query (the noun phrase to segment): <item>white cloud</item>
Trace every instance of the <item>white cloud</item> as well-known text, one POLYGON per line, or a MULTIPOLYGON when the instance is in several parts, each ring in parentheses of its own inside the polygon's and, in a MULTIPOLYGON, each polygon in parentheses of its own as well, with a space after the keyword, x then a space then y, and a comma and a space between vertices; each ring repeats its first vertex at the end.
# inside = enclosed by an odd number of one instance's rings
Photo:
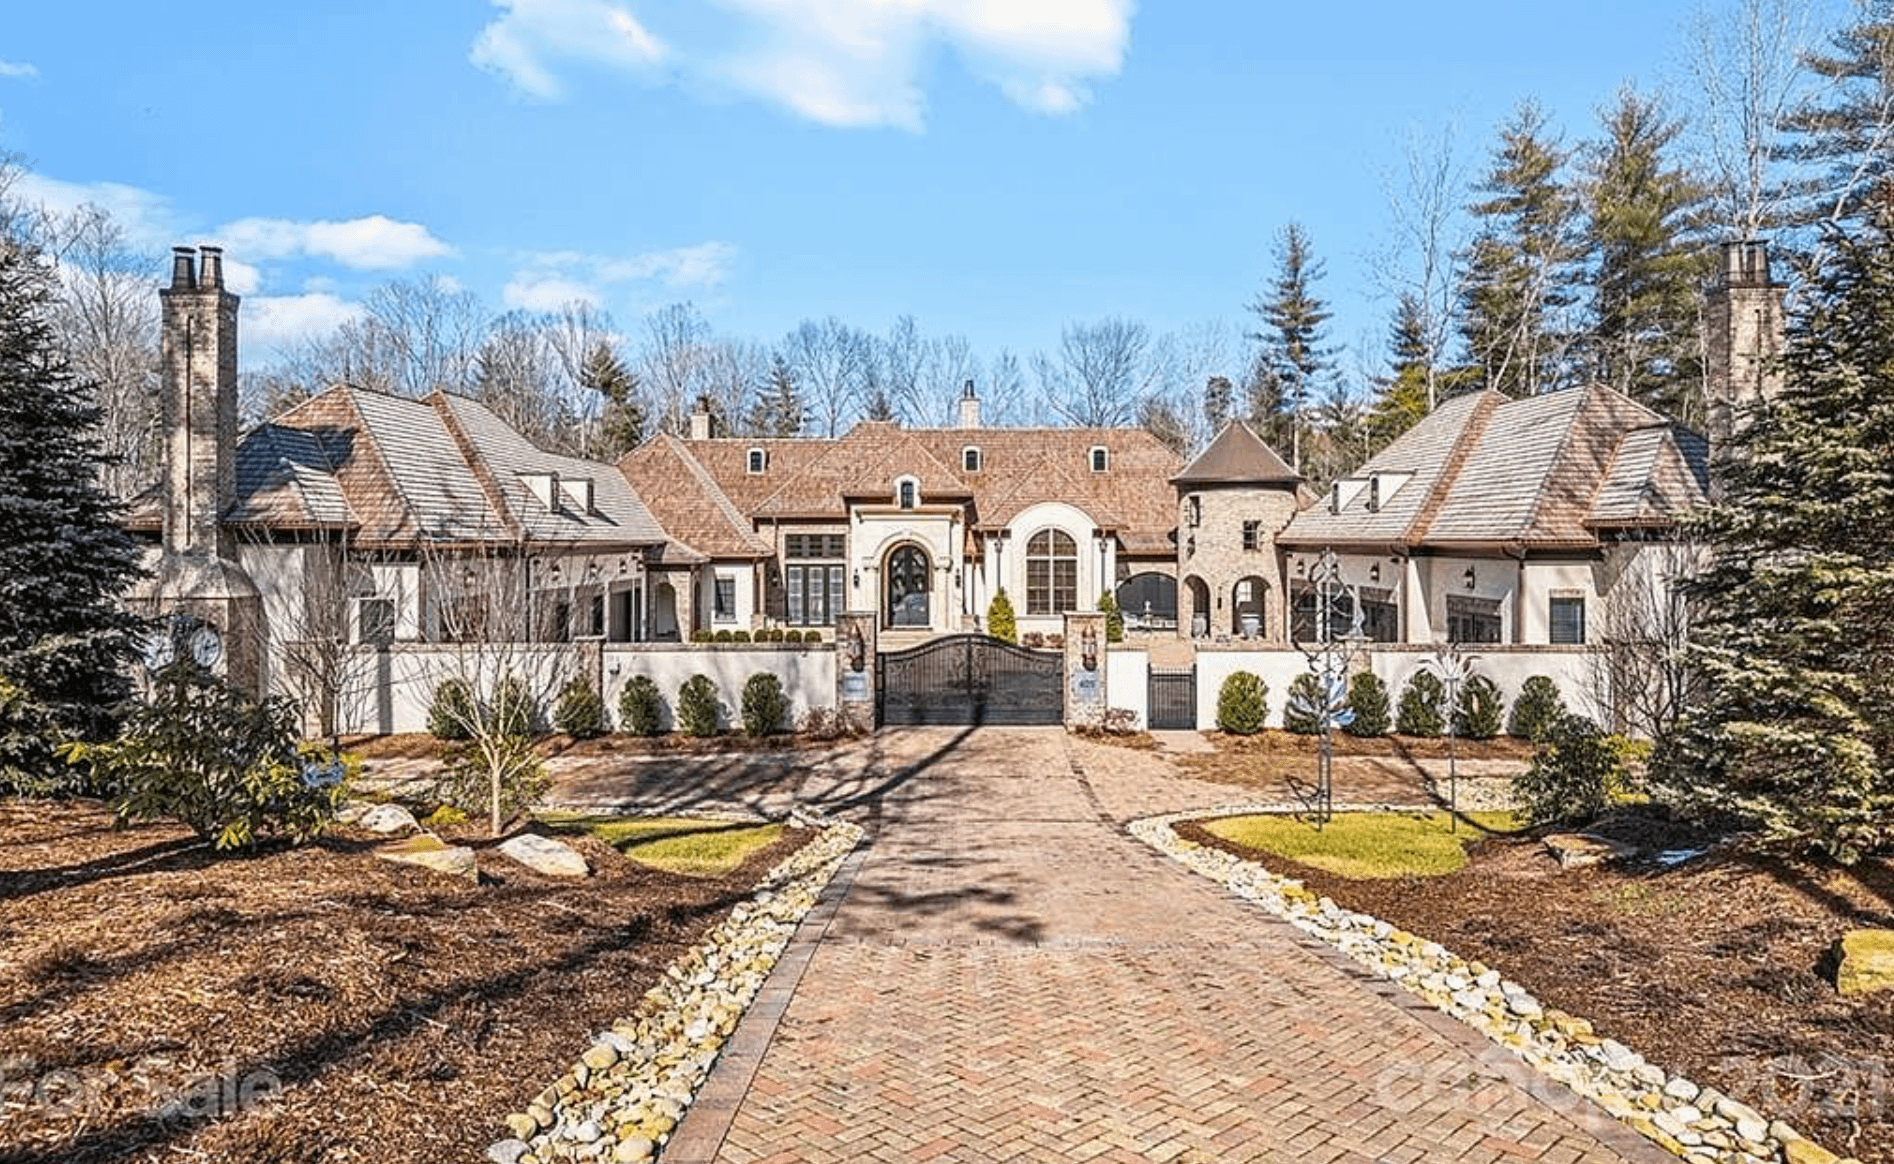
POLYGON ((228 223, 216 233, 229 248, 257 257, 272 258, 305 255, 328 258, 350 268, 379 270, 405 267, 420 261, 450 255, 454 250, 419 223, 400 222, 378 214, 342 221, 307 221, 254 217, 228 223))
POLYGON ((547 62, 554 60, 589 63, 630 71, 644 71, 664 61, 668 48, 645 28, 626 8, 600 0, 493 0, 504 13, 481 32, 469 54, 473 63, 505 78, 526 95, 548 101, 564 96, 564 87, 547 62))
POLYGON ((581 302, 594 307, 602 306, 602 298, 596 290, 578 281, 554 274, 522 273, 508 282, 501 293, 506 306, 534 312, 553 312, 572 302, 581 302))
POLYGON ((22 79, 32 79, 39 77, 39 71, 36 66, 28 62, 5 60, 0 58, 0 77, 22 79))
POLYGON ((705 287, 719 284, 728 276, 729 268, 737 253, 737 249, 729 243, 711 241, 689 246, 624 258, 596 260, 597 276, 606 283, 656 278, 673 288, 705 287))
POLYGON ((599 0, 495 0, 506 13, 483 30, 471 53, 474 62, 505 76, 526 93, 548 100, 563 95, 559 68, 573 64, 604 65, 646 78, 662 63, 685 75, 777 103, 808 119, 834 126, 892 126, 919 132, 926 105, 923 74, 933 47, 951 47, 968 70, 1029 111, 1052 115, 1069 114, 1089 102, 1091 82, 1118 74, 1128 48, 1135 0, 716 0, 734 20, 724 23, 722 41, 666 44, 627 10, 599 0), (637 32, 635 36, 607 31, 614 19, 637 32))
POLYGON ((242 323, 242 339, 245 344, 280 350, 302 340, 326 334, 342 324, 360 316, 362 311, 359 304, 345 301, 328 292, 314 292, 301 295, 251 298, 244 303, 242 323))
POLYGON ((250 295, 260 288, 262 280, 260 269, 250 264, 232 259, 226 256, 222 263, 225 287, 231 292, 241 296, 250 295))
POLYGON ((141 188, 114 182, 77 183, 55 179, 28 171, 21 175, 13 191, 27 204, 41 207, 52 214, 65 215, 88 203, 103 208, 124 231, 128 241, 137 246, 153 248, 166 247, 178 241, 182 231, 179 218, 165 197, 141 188))

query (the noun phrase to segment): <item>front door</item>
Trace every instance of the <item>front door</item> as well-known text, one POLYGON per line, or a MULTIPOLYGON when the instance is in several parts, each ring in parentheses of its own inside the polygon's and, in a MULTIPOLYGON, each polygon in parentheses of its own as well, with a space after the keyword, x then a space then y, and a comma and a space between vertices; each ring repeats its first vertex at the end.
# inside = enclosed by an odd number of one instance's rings
POLYGON ((931 625, 929 602, 930 566, 926 553, 917 545, 905 545, 898 548, 889 556, 886 573, 887 625, 894 627, 911 627, 926 628, 931 625))

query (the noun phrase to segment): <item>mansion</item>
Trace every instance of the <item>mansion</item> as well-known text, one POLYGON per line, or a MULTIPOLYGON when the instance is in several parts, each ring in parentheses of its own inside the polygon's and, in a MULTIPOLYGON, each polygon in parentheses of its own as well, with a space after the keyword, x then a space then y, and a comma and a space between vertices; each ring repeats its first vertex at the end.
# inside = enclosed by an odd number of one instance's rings
MULTIPOLYGON (((1188 462, 1141 429, 986 428, 970 382, 953 428, 917 429, 866 421, 836 439, 715 437, 700 414, 687 436, 657 435, 613 465, 544 452, 476 400, 440 392, 419 400, 338 385, 239 436, 235 424, 237 299, 223 287, 221 252, 179 248, 162 298, 167 481, 137 506, 130 523, 151 538, 154 573, 145 600, 182 605, 230 630, 240 616, 262 626, 248 655, 233 641, 232 665, 266 680, 271 644, 322 633, 362 643, 434 642, 497 633, 527 641, 680 642, 700 632, 833 627, 842 612, 874 612, 885 636, 983 631, 991 601, 1004 590, 1023 634, 1059 632, 1064 613, 1094 611, 1109 592, 1135 631, 1220 643, 1284 644, 1317 637, 1317 569, 1331 552, 1368 638, 1391 643, 1584 644, 1599 607, 1709 491, 1710 442, 1602 385, 1514 400, 1484 392, 1452 398, 1356 471, 1318 493, 1245 424, 1233 421, 1188 462)), ((1711 305, 1711 401, 1726 404, 1766 390, 1782 309, 1761 243, 1731 244, 1711 305)))

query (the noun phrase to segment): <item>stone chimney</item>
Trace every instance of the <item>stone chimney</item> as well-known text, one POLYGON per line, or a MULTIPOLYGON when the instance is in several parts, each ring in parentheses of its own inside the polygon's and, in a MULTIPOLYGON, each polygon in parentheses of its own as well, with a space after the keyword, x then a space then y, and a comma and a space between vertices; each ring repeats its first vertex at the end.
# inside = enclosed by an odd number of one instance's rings
POLYGON ((981 427, 981 417, 980 402, 975 390, 975 384, 971 378, 965 381, 962 394, 958 402, 958 427, 962 429, 977 429, 981 427))
POLYGON ((703 441, 711 439, 712 433, 712 419, 708 410, 700 406, 692 411, 689 417, 689 439, 696 441, 703 441))
POLYGON ((257 589, 238 561, 238 546, 221 520, 236 491, 238 298, 224 289, 221 248, 174 248, 170 286, 161 288, 161 397, 164 452, 162 552, 152 581, 138 592, 156 613, 181 616, 181 625, 208 625, 217 631, 220 642, 218 669, 239 685, 261 691, 264 680, 261 604, 257 589))
POLYGON ((1721 270, 1707 300, 1706 371, 1707 430, 1713 461, 1723 455, 1747 408, 1776 394, 1781 385, 1781 373, 1775 362, 1783 347, 1785 287, 1772 280, 1767 243, 1759 239, 1723 243, 1721 270))

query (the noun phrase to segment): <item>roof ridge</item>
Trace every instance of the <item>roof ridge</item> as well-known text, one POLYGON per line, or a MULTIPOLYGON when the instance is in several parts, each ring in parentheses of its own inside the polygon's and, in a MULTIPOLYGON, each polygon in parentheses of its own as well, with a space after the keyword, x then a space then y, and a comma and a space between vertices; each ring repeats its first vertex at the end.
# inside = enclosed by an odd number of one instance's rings
POLYGON ((496 480, 457 417, 453 416, 447 392, 437 389, 424 401, 431 407, 454 443, 456 449, 486 495, 488 503, 499 517, 502 525, 513 537, 523 540, 526 536, 523 525, 512 513, 496 480))
POLYGON ((1492 417, 1504 399, 1497 391, 1486 389, 1481 391, 1478 403, 1471 409, 1452 450, 1445 461, 1424 502, 1401 540, 1410 547, 1421 544, 1429 528, 1437 517, 1466 463, 1481 441, 1492 417))

